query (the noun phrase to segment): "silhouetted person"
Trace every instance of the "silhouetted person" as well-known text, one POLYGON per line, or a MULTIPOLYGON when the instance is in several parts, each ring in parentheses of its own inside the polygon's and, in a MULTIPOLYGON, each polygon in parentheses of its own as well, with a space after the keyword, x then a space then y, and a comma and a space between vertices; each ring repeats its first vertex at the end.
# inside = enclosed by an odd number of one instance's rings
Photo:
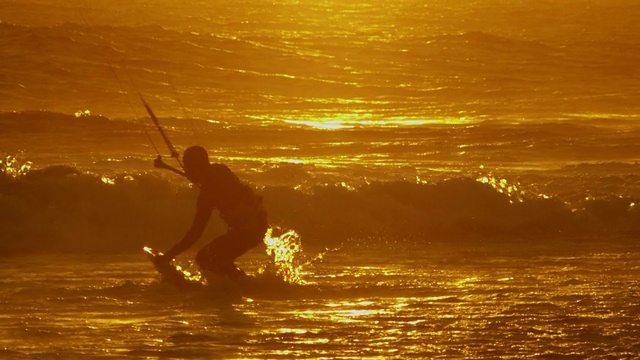
POLYGON ((184 173, 165 164, 159 156, 154 162, 154 166, 172 170, 186 177, 200 188, 200 194, 197 200, 195 217, 190 228, 181 240, 163 255, 167 262, 188 249, 200 238, 214 210, 218 209, 221 216, 228 226, 226 234, 216 238, 201 249, 196 256, 196 262, 203 271, 213 273, 225 277, 234 278, 245 274, 234 263, 235 259, 254 247, 262 243, 266 231, 268 227, 267 214, 262 204, 261 197, 256 195, 251 188, 241 182, 235 174, 226 166, 222 164, 211 164, 205 149, 200 146, 192 146, 185 150, 183 158, 184 168, 184 173))

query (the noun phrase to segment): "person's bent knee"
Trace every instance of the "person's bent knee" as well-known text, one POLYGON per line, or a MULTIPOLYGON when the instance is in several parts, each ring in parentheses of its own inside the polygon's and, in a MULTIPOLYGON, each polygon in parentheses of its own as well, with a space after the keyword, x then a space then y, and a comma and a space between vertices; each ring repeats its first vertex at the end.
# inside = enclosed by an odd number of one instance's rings
POLYGON ((208 256, 208 252, 206 248, 204 248, 198 252, 195 258, 195 261, 199 268, 206 270, 210 269, 212 266, 210 257, 208 256))

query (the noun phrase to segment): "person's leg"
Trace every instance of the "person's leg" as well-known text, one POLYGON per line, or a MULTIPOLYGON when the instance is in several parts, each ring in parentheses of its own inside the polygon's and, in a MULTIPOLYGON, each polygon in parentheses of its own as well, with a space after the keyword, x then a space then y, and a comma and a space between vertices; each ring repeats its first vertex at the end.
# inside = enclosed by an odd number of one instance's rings
POLYGON ((198 252, 195 260, 201 270, 213 273, 222 276, 227 276, 231 275, 232 271, 235 267, 234 261, 237 256, 232 255, 240 250, 234 251, 234 246, 232 245, 238 241, 232 232, 230 232, 215 239, 206 245, 198 252))
POLYGON ((245 274, 234 264, 235 259, 261 243, 268 226, 265 212, 256 217, 249 223, 245 226, 239 229, 231 229, 225 234, 213 240, 199 251, 196 257, 196 262, 201 269, 205 271, 209 271, 222 276, 235 277, 245 274))

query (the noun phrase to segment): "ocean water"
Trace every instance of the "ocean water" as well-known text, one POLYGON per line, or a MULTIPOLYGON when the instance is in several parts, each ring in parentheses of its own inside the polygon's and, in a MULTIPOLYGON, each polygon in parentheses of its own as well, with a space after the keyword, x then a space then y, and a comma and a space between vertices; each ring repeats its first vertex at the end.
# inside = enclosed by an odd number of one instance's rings
MULTIPOLYGON (((252 290, 250 298, 229 296, 229 288, 224 286, 189 292, 179 292, 168 284, 158 283, 152 266, 139 256, 127 255, 60 256, 42 255, 3 259, 2 304, 0 355, 4 358, 210 358, 233 359, 346 358, 543 358, 636 358, 640 349, 640 306, 638 252, 602 252, 582 251, 571 254, 518 253, 503 251, 499 253, 414 251, 410 252, 360 251, 326 256, 324 261, 311 265, 303 275, 307 285, 278 285, 263 279, 263 286, 252 290)), ((257 252, 245 257, 242 264, 249 271, 265 260, 257 252)))
POLYGON ((599 117, 637 117, 638 89, 638 6, 629 1, 575 0, 560 3, 494 0, 486 1, 378 1, 191 1, 185 2, 137 0, 117 5, 110 1, 93 1, 90 6, 83 1, 3 1, 1 33, 3 72, 0 109, 10 111, 46 109, 69 114, 84 109, 113 118, 128 118, 145 115, 135 92, 145 95, 159 116, 175 116, 236 123, 323 122, 334 126, 378 122, 468 122, 499 119, 517 121, 599 117))
MULTIPOLYGON (((638 354, 640 200, 640 6, 629 1, 577 0, 558 2, 504 1, 253 0, 241 1, 91 1, 7 0, 0 3, 0 261, 4 275, 0 282, 0 358, 529 358, 637 358, 638 354), (180 177, 152 168, 157 155, 177 166, 140 100, 148 102, 178 152, 195 143, 207 147, 212 161, 224 163, 262 194, 272 227, 295 233, 295 246, 276 241, 274 246, 295 251, 276 264, 260 247, 239 259, 239 265, 254 277, 251 287, 218 282, 187 292, 162 282, 141 250, 145 245, 164 250, 184 235, 193 215, 197 189, 180 177)), ((215 216, 197 248, 226 229, 215 216)), ((176 260, 190 269, 193 251, 176 260)))

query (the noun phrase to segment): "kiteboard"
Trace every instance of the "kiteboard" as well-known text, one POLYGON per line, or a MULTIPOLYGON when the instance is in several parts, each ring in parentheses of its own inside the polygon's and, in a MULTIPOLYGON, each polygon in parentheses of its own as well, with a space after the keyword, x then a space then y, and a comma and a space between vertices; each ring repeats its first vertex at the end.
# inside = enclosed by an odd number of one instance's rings
POLYGON ((180 289, 184 290, 202 286, 205 283, 201 280, 201 276, 194 275, 180 266, 175 265, 163 258, 161 253, 149 247, 144 247, 144 251, 149 259, 160 275, 163 282, 166 282, 180 289))
POLYGON ((208 294, 212 294, 216 298, 234 301, 244 296, 250 296, 254 297, 259 296, 280 296, 294 289, 291 284, 284 282, 281 278, 265 276, 259 277, 245 274, 241 269, 237 268, 235 276, 230 277, 221 277, 210 274, 207 276, 198 272, 193 274, 180 266, 168 261, 163 257, 161 253, 149 247, 144 247, 144 251, 151 262, 160 275, 162 282, 169 284, 183 292, 198 291, 204 291, 208 294))

